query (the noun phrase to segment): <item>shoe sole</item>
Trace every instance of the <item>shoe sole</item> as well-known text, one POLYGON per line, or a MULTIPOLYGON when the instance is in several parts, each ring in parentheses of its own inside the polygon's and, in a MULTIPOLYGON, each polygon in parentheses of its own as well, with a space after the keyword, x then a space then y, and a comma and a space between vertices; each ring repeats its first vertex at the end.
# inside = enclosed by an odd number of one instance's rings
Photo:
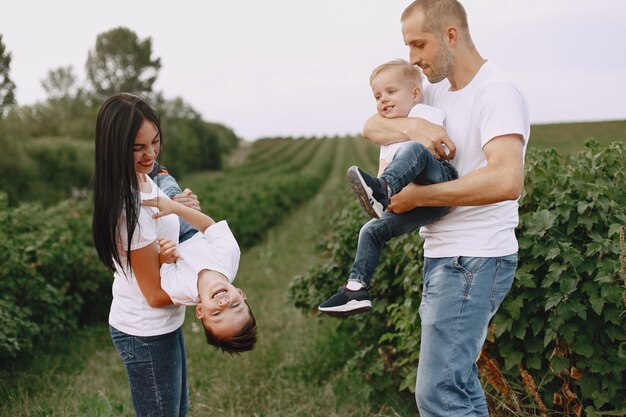
POLYGON ((373 218, 379 219, 383 213, 383 208, 381 204, 373 198, 373 191, 365 182, 358 170, 357 166, 353 166, 348 169, 347 176, 348 181, 353 191, 356 195, 364 211, 373 218))
POLYGON ((335 307, 318 307, 318 311, 333 316, 346 316, 365 312, 371 310, 372 306, 371 301, 366 300, 357 301, 353 300, 347 303, 347 304, 335 307))

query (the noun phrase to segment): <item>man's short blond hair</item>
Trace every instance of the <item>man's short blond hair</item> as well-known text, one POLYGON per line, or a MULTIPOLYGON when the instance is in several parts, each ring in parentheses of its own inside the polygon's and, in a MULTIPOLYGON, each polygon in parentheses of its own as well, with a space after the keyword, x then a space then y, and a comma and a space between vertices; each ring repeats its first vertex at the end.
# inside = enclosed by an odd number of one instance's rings
POLYGON ((373 70, 370 77, 370 85, 374 78, 381 72, 386 69, 393 68, 397 68, 401 70, 406 79, 413 83, 415 87, 419 87, 421 90, 422 82, 422 76, 421 72, 417 67, 412 65, 405 60, 401 59, 396 59, 380 65, 373 70))
POLYGON ((459 30, 465 33, 469 37, 469 31, 466 11, 460 2, 456 0, 416 0, 408 6, 403 13, 400 22, 404 22, 407 17, 418 11, 423 11, 424 17, 422 31, 438 35, 442 31, 448 26, 453 25, 459 30))

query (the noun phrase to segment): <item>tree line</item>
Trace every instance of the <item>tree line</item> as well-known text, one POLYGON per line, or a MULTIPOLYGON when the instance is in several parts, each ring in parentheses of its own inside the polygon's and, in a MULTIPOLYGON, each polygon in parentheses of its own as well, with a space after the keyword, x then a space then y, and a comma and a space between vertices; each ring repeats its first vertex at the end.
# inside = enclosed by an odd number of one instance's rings
POLYGON ((47 201, 55 201, 68 195, 73 190, 85 188, 92 169, 94 128, 96 115, 100 104, 106 97, 121 91, 133 93, 146 97, 159 111, 163 120, 165 146, 163 156, 165 165, 179 177, 190 171, 222 169, 222 156, 237 146, 240 140, 231 129, 218 123, 210 123, 203 120, 199 112, 181 97, 165 98, 164 92, 153 89, 161 67, 161 58, 154 56, 151 37, 140 39, 133 30, 123 27, 117 27, 98 35, 94 47, 88 51, 85 64, 86 82, 80 83, 72 65, 50 69, 41 82, 47 99, 30 105, 18 105, 15 94, 16 86, 10 76, 11 54, 0 33, 0 147, 3 151, 0 155, 0 175, 14 180, 0 186, 0 192, 7 193, 10 205, 25 200, 37 199, 47 201))

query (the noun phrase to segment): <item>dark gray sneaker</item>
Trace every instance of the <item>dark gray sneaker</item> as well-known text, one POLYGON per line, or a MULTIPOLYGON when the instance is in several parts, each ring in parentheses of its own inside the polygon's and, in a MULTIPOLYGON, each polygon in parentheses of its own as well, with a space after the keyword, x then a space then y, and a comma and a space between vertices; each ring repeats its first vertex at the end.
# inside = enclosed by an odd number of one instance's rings
POLYGON ((339 289, 337 293, 332 296, 318 307, 318 311, 335 316, 344 316, 361 313, 371 310, 372 306, 367 288, 364 287, 355 291, 349 290, 344 286, 339 289))
POLYGON ((390 203, 387 193, 387 189, 384 180, 371 176, 356 166, 351 166, 347 172, 347 178, 353 191, 357 196, 362 207, 367 214, 374 218, 380 218, 390 203))

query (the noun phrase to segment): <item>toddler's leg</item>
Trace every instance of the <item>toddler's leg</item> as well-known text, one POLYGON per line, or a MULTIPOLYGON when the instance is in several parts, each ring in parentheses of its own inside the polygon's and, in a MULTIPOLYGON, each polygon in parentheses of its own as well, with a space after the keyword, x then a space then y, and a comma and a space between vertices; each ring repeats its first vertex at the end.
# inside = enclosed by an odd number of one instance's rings
POLYGON ((396 154, 394 158, 385 169, 381 176, 386 183, 390 192, 390 196, 395 194, 402 190, 405 186, 413 182, 420 184, 430 184, 448 181, 457 177, 456 171, 449 163, 437 160, 422 144, 415 142, 410 142, 402 147, 396 154))
MULTIPOLYGON (((157 185, 168 197, 172 198, 176 195, 181 194, 182 190, 173 176, 166 172, 161 174, 157 173, 154 180, 157 185)), ((198 231, 181 218, 179 220, 180 227, 179 236, 179 242, 181 243, 197 233, 198 231)))

